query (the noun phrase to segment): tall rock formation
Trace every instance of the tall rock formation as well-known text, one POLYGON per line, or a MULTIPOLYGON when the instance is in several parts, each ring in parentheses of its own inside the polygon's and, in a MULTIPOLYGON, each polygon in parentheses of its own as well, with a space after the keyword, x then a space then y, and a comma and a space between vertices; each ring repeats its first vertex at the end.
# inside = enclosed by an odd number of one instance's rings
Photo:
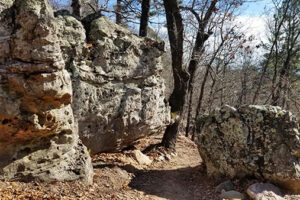
POLYGON ((57 23, 52 10, 47 0, 18 0, 12 1, 6 0, 0 2, 0 178, 16 180, 41 180, 45 181, 58 180, 69 180, 82 179, 91 183, 93 173, 89 154, 78 138, 78 133, 71 106, 72 98, 72 84, 69 73, 65 69, 65 65, 60 46, 61 40, 57 23))
POLYGON ((126 29, 113 23, 106 17, 101 17, 90 21, 85 25, 89 42, 85 41, 83 25, 73 17, 64 12, 59 11, 56 18, 60 20, 61 35, 64 39, 61 45, 68 68, 72 75, 73 84, 73 100, 72 107, 76 120, 78 120, 80 137, 85 145, 94 153, 109 151, 117 151, 125 147, 138 139, 154 133, 164 131, 170 120, 170 109, 165 98, 165 88, 164 81, 161 75, 163 68, 161 64, 161 57, 164 52, 164 43, 147 38, 141 38, 133 34, 126 29))
POLYGON ((90 150, 94 153, 106 151, 118 151, 138 139, 164 130, 170 120, 170 109, 166 101, 164 91, 165 87, 161 73, 163 69, 160 59, 164 51, 164 43, 147 38, 139 38, 125 29, 111 22, 107 18, 96 15, 83 20, 83 24, 66 11, 59 11, 54 14, 47 0, 2 0, 0 4, 0 179, 23 180, 41 180, 45 181, 82 179, 91 183, 93 174, 90 157, 86 148, 79 139, 79 135, 90 150))

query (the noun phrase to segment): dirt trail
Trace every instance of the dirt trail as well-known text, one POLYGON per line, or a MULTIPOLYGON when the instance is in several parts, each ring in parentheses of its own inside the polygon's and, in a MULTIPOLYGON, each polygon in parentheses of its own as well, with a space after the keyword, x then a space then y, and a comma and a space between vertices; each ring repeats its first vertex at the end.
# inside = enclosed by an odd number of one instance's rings
MULTIPOLYGON (((103 176, 108 176, 115 180, 122 176, 112 176, 107 167, 111 167, 116 170, 116 169, 125 170, 129 175, 129 179, 124 178, 122 182, 120 178, 118 183, 128 183, 125 188, 119 187, 110 191, 116 199, 135 199, 142 200, 146 199, 159 200, 165 199, 176 200, 219 200, 219 194, 215 190, 217 185, 226 179, 215 180, 208 177, 205 172, 201 158, 198 152, 197 147, 191 140, 183 136, 179 136, 176 148, 177 155, 173 155, 169 161, 160 159, 162 155, 153 154, 149 153, 148 155, 154 160, 151 166, 144 167, 139 165, 130 157, 130 151, 126 151, 121 154, 100 154, 99 157, 102 161, 105 167, 99 170, 95 164, 96 172, 97 172, 103 176), (111 160, 111 164, 107 165, 111 160)), ((234 179, 233 182, 237 191, 244 193, 246 198, 248 198, 245 192, 249 185, 259 181, 254 179, 234 179)), ((162 137, 154 136, 149 138, 138 141, 135 145, 138 149, 142 150, 151 144, 159 143, 162 137)), ((300 200, 300 195, 285 195, 285 199, 290 200, 300 200)), ((93 161, 97 164, 97 155, 93 161)), ((101 168, 101 164, 97 166, 101 168)), ((114 184, 115 188, 118 184, 114 184)))
MULTIPOLYGON (((141 200, 148 199, 159 200, 163 199, 180 200, 207 199, 217 199, 213 191, 215 183, 207 178, 201 171, 201 159, 199 155, 195 144, 185 137, 179 137, 176 149, 178 153, 168 158, 156 153, 149 154, 149 157, 154 160, 150 166, 144 166, 139 164, 132 156, 132 150, 128 150, 121 153, 104 153, 93 156, 94 174, 94 184, 89 187, 78 181, 61 183, 63 182, 42 183, 32 182, 28 183, 12 182, 0 182, 0 200, 13 199, 91 199, 95 200, 100 199, 134 199, 141 200)), ((149 138, 140 140, 133 146, 138 149, 142 150, 151 144, 157 143, 161 141, 161 136, 153 136, 149 138)))
MULTIPOLYGON (((150 166, 144 166, 139 164, 133 157, 133 151, 129 150, 119 153, 104 153, 93 156, 94 174, 94 184, 89 186, 85 185, 78 181, 61 183, 63 182, 42 183, 32 182, 28 183, 10 182, 0 181, 0 199, 3 200, 9 199, 52 200, 60 199, 65 200, 103 200, 115 199, 126 200, 161 200, 165 199, 176 200, 218 200, 220 195, 215 192, 216 185, 222 181, 209 179, 206 175, 203 169, 202 162, 195 144, 187 138, 180 136, 176 147, 177 155, 172 155, 170 160, 161 154, 153 153, 148 154, 153 161, 150 166)), ((157 143, 161 140, 161 136, 153 136, 149 138, 140 140, 133 146, 138 149, 142 150, 151 144, 157 143)), ((248 185, 257 180, 233 180, 237 191, 244 192, 248 185)), ((292 200, 300 199, 300 196, 292 195, 286 195, 285 199, 292 200)))
MULTIPOLYGON (((196 145, 188 139, 184 137, 179 137, 176 149, 177 155, 172 155, 171 160, 165 159, 162 160, 163 156, 150 154, 149 156, 155 161, 150 166, 146 167, 140 166, 129 157, 130 153, 126 152, 115 159, 110 157, 112 154, 103 154, 99 156, 100 164, 95 164, 99 162, 94 157, 96 172, 101 176, 101 180, 106 175, 111 177, 111 174, 107 168, 108 166, 113 168, 117 166, 129 173, 131 178, 128 184, 128 190, 123 190, 115 191, 119 197, 123 197, 125 199, 161 199, 182 200, 205 199, 217 199, 214 189, 215 183, 206 176, 202 171, 201 159, 198 153, 196 145), (104 157, 109 158, 101 161, 104 157), (112 163, 108 165, 110 159, 112 163)), ((135 146, 142 150, 150 144, 156 143, 160 142, 161 137, 155 136, 148 139, 140 140, 135 146)))
POLYGON ((213 195, 209 195, 208 191, 213 189, 211 182, 201 172, 201 159, 198 153, 196 146, 190 141, 184 137, 180 137, 177 146, 177 155, 172 157, 170 162, 157 162, 152 166, 146 170, 139 171, 135 173, 135 177, 129 185, 130 187, 139 191, 143 191, 147 194, 155 195, 157 199, 163 199, 182 200, 201 199, 202 196, 203 198, 203 194, 206 190, 206 199, 213 199, 213 195))

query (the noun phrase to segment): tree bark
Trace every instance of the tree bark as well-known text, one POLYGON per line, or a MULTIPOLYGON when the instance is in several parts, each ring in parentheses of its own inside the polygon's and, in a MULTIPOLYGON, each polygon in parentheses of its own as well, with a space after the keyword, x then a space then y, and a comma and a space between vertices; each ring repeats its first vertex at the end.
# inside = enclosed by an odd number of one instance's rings
POLYGON ((122 7, 122 0, 117 0, 116 11, 116 24, 121 24, 122 22, 122 17, 121 13, 122 7))
POLYGON ((201 31, 200 28, 202 27, 199 27, 195 42, 194 49, 193 49, 191 61, 190 61, 188 69, 189 69, 190 79, 188 85, 188 90, 189 94, 188 99, 189 99, 188 106, 188 110, 187 123, 185 132, 187 137, 190 131, 190 127, 192 115, 192 101, 194 93, 194 89, 193 85, 194 83, 195 73, 197 66, 198 66, 201 54, 201 50, 203 46, 205 41, 208 39, 208 35, 200 32, 201 31))
POLYGON ((183 59, 183 24, 181 15, 180 10, 178 6, 177 0, 164 0, 164 5, 166 14, 167 26, 170 44, 171 50, 172 60, 172 64, 174 80, 174 89, 171 95, 169 103, 170 103, 172 113, 176 113, 178 117, 173 124, 169 125, 166 130, 161 144, 169 150, 174 151, 177 137, 179 130, 179 126, 181 122, 183 114, 183 108, 185 101, 186 94, 187 88, 187 84, 189 77, 188 73, 185 70, 182 65, 183 59))
POLYGON ((142 3, 142 11, 141 15, 140 24, 139 36, 144 37, 148 36, 147 35, 147 30, 149 19, 150 6, 151 0, 143 0, 142 3))
MULTIPOLYGON (((207 65, 204 77, 201 85, 200 94, 198 101, 197 107, 196 110, 196 115, 194 116, 198 117, 201 111, 203 99, 205 86, 207 81, 208 76, 210 69, 210 65, 207 65)), ((193 142, 195 138, 195 126, 193 126, 192 137, 193 142)))
POLYGON ((78 17, 80 20, 82 16, 81 15, 81 5, 82 7, 81 3, 81 0, 72 0, 72 5, 71 3, 72 10, 74 15, 78 17))
MULTIPOLYGON (((289 70, 290 59, 291 57, 290 52, 288 49, 288 54, 283 66, 280 72, 279 80, 277 89, 275 93, 274 97, 272 100, 272 105, 276 106, 280 106, 279 102, 281 95, 282 91, 285 92, 288 88, 289 70)), ((285 97, 284 95, 283 100, 281 105, 284 109, 285 103, 285 97)))

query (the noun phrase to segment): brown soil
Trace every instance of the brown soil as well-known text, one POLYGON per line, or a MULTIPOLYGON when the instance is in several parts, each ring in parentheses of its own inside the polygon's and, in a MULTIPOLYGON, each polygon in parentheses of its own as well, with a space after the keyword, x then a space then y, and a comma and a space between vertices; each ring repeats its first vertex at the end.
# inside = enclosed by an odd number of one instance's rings
MULTIPOLYGON (((149 157, 154 160, 150 166, 143 166, 138 164, 132 157, 132 150, 127 150, 121 153, 104 153, 93 156, 94 173, 95 172, 93 185, 88 186, 78 181, 61 183, 62 182, 42 183, 32 182, 28 183, 12 182, 0 182, 0 200, 13 199, 29 199, 33 200, 48 199, 89 199, 93 200, 100 199, 144 200, 148 199, 155 200, 167 199, 174 200, 217 200, 219 195, 215 191, 215 186, 223 180, 214 180, 207 177, 195 144, 187 138, 180 136, 176 148, 177 154, 165 156, 165 154, 158 151, 148 153, 149 157)), ((152 136, 151 138, 139 140, 133 147, 143 150, 151 144, 158 143, 162 138, 158 136, 152 136)), ((244 192, 248 185, 256 181, 254 180, 233 180, 237 191, 244 192)), ((300 196, 285 195, 286 199, 300 199, 300 196)))

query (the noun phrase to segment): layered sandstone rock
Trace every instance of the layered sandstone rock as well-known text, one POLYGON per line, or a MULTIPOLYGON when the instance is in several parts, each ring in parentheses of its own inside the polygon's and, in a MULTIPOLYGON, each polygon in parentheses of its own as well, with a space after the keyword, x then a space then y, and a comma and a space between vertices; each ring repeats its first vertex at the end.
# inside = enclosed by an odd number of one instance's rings
POLYGON ((124 28, 113 23, 105 17, 101 17, 89 22, 88 43, 82 33, 85 33, 84 27, 72 16, 62 12, 58 12, 57 17, 60 21, 60 27, 62 35, 64 39, 61 45, 68 68, 72 75, 73 84, 73 101, 72 106, 76 120, 78 120, 80 137, 86 146, 94 153, 106 151, 117 151, 125 147, 138 139, 164 130, 170 119, 170 110, 165 98, 164 92, 165 88, 164 81, 161 75, 163 69, 160 60, 164 50, 164 43, 153 40, 148 38, 144 39, 136 36, 124 28))
POLYGON ((209 115, 201 118, 198 123, 198 134, 197 141, 199 152, 205 163, 209 174, 215 176, 224 175, 234 177, 253 176, 273 182, 300 194, 300 137, 298 121, 295 116, 279 107, 267 106, 257 106, 251 105, 249 106, 242 106, 237 109, 229 106, 224 106, 216 110, 209 115))
POLYGON ((18 0, 14 1, 1 1, 0 6, 0 110, 0 178, 18 180, 41 180, 45 181, 58 180, 69 180, 82 179, 88 182, 92 182, 92 168, 89 154, 78 138, 78 133, 71 106, 72 96, 72 84, 69 73, 65 69, 65 64, 60 47, 61 40, 57 23, 52 10, 47 0, 18 0))

